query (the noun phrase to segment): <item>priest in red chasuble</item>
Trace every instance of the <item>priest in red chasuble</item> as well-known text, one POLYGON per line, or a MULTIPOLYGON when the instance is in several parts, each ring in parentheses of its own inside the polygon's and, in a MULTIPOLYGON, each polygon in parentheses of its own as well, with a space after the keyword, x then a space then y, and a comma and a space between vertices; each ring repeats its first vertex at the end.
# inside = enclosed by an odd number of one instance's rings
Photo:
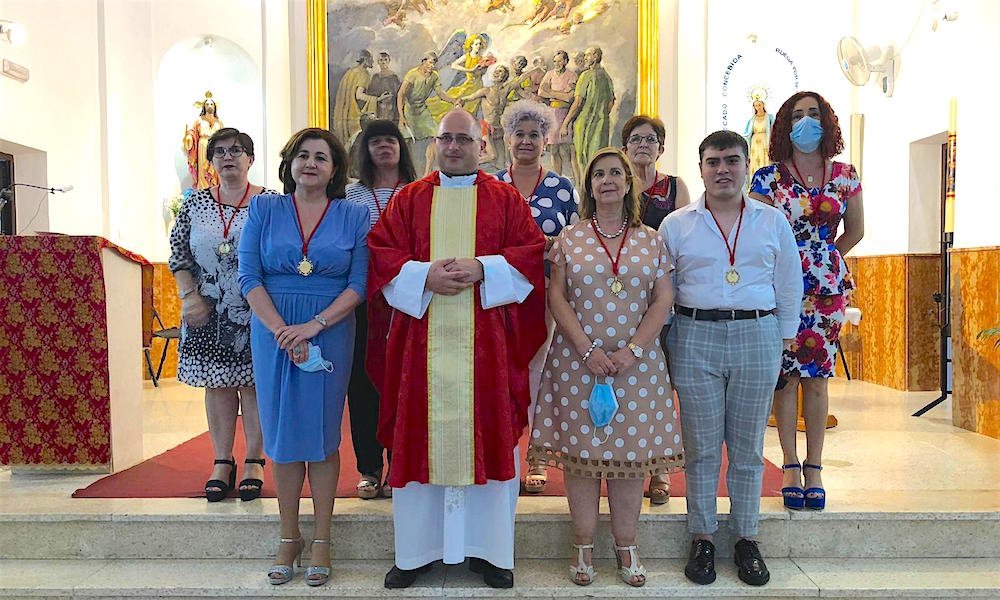
POLYGON ((519 486, 517 442, 527 422, 529 361, 545 339, 543 255, 545 240, 516 189, 476 169, 484 143, 479 125, 469 113, 456 109, 442 118, 435 143, 440 170, 403 188, 370 233, 369 301, 381 294, 394 311, 384 352, 369 348, 369 363, 382 362, 383 380, 375 382, 381 393, 379 441, 393 452, 388 479, 394 494, 395 565, 385 578, 386 588, 407 587, 436 560, 455 565, 470 557, 470 567, 492 587, 512 587, 514 516, 519 486))

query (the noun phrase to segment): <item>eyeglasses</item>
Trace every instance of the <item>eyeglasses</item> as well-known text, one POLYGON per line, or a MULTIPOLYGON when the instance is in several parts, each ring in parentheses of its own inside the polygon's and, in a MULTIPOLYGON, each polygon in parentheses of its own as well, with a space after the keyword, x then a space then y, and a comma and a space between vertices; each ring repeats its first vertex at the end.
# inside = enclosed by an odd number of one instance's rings
POLYGON ((444 134, 435 137, 436 140, 443 145, 448 146, 457 142, 460 146, 465 146, 477 141, 476 139, 465 135, 458 135, 444 134))
POLYGON ((654 134, 650 134, 646 136, 642 136, 635 134, 637 135, 632 135, 626 140, 630 144, 637 145, 643 141, 647 142, 648 144, 653 145, 658 144, 659 141, 657 136, 654 134))
POLYGON ((216 147, 213 152, 213 158, 224 158, 227 154, 231 157, 235 158, 241 156, 246 152, 244 148, 240 146, 232 146, 228 148, 216 147))

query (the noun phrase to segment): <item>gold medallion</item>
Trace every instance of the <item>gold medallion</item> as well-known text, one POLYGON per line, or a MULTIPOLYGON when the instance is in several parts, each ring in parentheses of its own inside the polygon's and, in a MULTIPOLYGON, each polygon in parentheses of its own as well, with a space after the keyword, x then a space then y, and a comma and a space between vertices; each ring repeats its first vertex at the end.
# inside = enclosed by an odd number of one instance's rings
POLYGON ((308 276, 312 273, 314 269, 314 265, 307 256, 303 256, 297 267, 298 272, 303 276, 308 276))
POLYGON ((610 286, 610 290, 616 295, 621 293, 624 289, 624 285, 620 278, 616 275, 611 281, 610 286))
POLYGON ((229 254, 233 251, 232 244, 227 240, 219 244, 218 249, 220 255, 225 256, 229 254))
POLYGON ((736 285, 740 280, 740 276, 739 272, 734 268, 736 267, 731 267, 729 271, 726 272, 725 277, 726 282, 732 285, 736 285))

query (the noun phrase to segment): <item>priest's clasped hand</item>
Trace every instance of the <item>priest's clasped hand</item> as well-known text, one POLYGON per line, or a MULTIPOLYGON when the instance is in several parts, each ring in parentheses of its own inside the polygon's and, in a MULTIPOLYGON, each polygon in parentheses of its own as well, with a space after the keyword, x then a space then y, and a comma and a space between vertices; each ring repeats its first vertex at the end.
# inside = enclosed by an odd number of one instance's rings
POLYGON ((432 262, 428 272, 425 287, 429 291, 446 295, 455 295, 469 287, 482 278, 482 265, 474 259, 460 259, 448 258, 432 262), (476 268, 468 265, 470 261, 478 266, 478 277, 475 271, 470 270, 476 268))

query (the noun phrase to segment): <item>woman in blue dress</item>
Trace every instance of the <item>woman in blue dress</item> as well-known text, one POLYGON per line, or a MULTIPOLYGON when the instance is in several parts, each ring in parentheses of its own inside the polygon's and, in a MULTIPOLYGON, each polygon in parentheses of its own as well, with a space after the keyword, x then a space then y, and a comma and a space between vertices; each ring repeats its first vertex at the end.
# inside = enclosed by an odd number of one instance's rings
POLYGON ((286 194, 254 197, 239 246, 239 284, 252 310, 251 342, 265 452, 273 460, 280 519, 281 540, 276 561, 268 575, 271 584, 287 583, 293 577, 293 563, 305 546, 299 527, 299 501, 305 476, 308 472, 314 507, 315 529, 311 550, 311 565, 306 572, 306 583, 315 586, 328 582, 330 570, 330 527, 340 464, 338 448, 355 332, 354 308, 364 299, 368 259, 366 240, 370 219, 366 207, 344 200, 348 161, 343 145, 332 133, 313 127, 296 133, 283 148, 278 172, 286 194))
MULTIPOLYGON (((495 177, 514 186, 528 205, 538 226, 547 239, 546 252, 564 227, 577 221, 578 195, 569 179, 541 166, 540 159, 549 131, 556 126, 552 110, 540 103, 529 100, 521 100, 510 105, 502 115, 501 121, 512 162, 509 168, 498 171, 495 177)), ((546 312, 546 322, 549 333, 548 338, 529 365, 529 379, 532 401, 529 410, 529 431, 536 408, 536 399, 546 356, 554 327, 552 316, 546 312)), ((524 481, 524 492, 536 494, 544 491, 547 481, 547 471, 543 460, 530 465, 524 481)))

